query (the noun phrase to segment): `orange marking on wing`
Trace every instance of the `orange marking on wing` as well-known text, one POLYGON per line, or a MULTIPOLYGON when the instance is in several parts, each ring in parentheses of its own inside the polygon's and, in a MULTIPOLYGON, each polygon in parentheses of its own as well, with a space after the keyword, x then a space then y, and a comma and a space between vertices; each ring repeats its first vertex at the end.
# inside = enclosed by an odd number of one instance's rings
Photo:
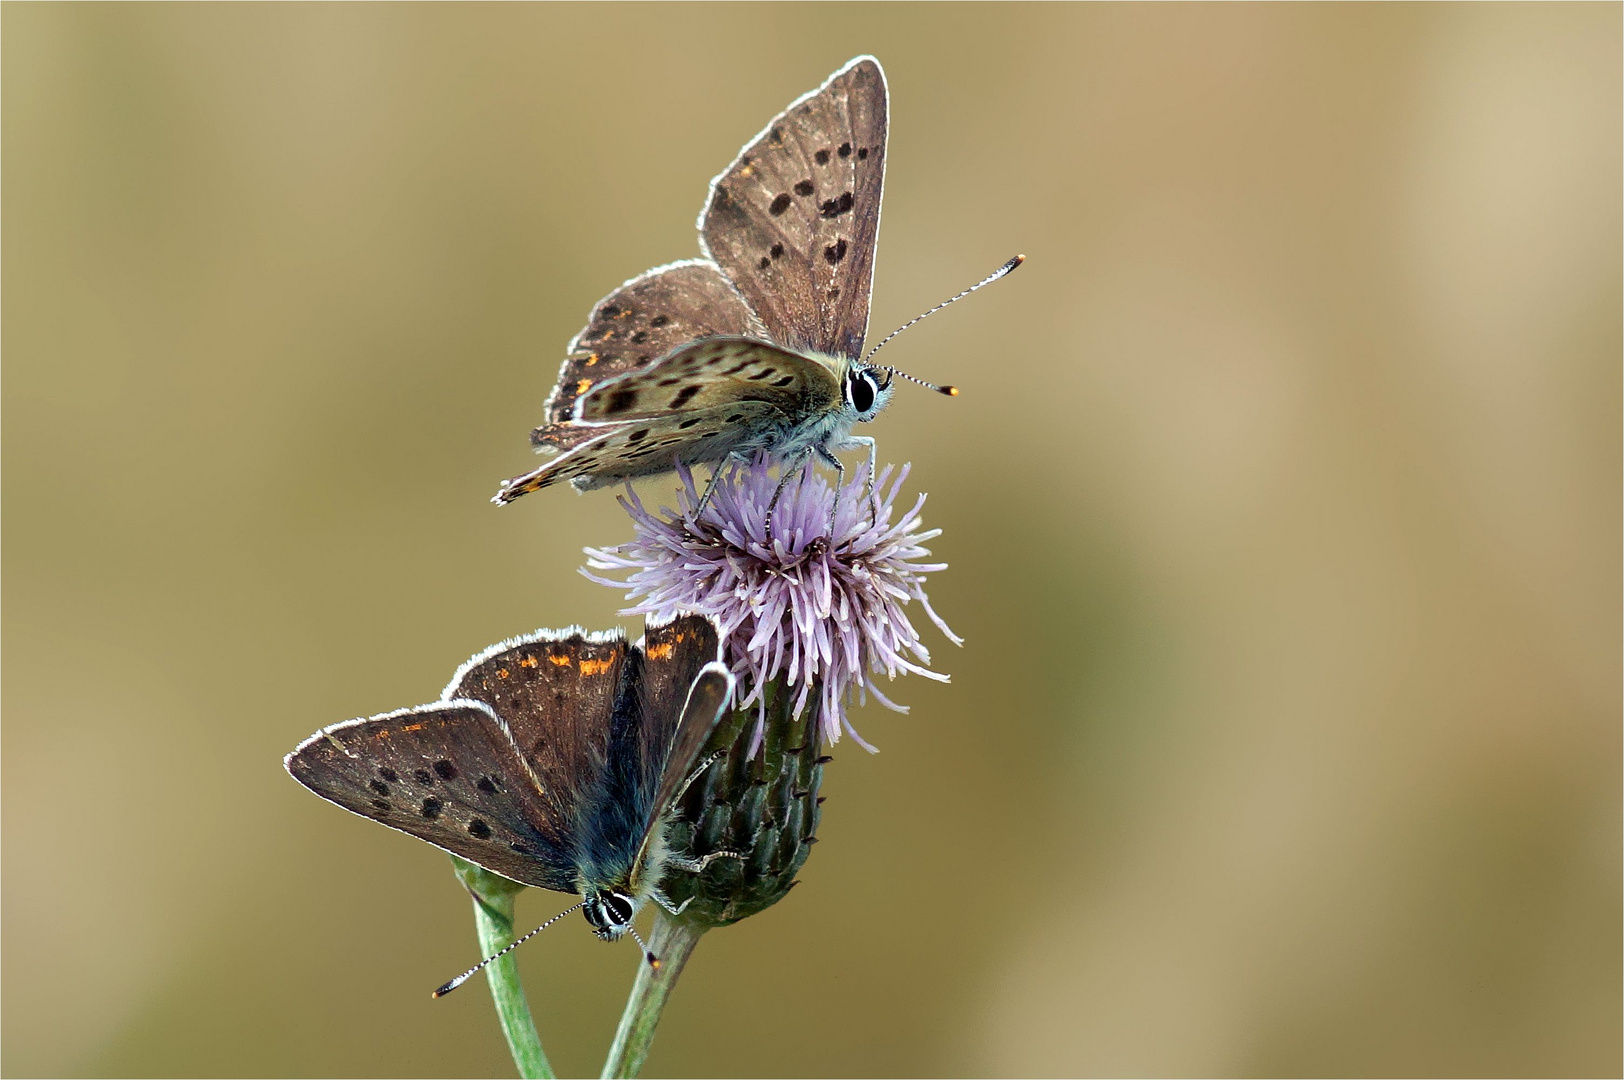
POLYGON ((585 362, 587 366, 592 366, 599 362, 600 357, 597 353, 592 353, 587 356, 585 362))
POLYGON ((401 730, 405 732, 413 732, 422 730, 425 725, 422 723, 415 723, 417 724, 404 725, 401 730))
POLYGON ((651 646, 647 650, 647 658, 654 660, 662 660, 672 655, 674 648, 674 644, 670 642, 666 642, 651 646))
POLYGON ((568 656, 558 655, 550 655, 548 658, 553 665, 560 667, 566 667, 570 666, 571 662, 568 656))
POLYGON ((526 656, 519 659, 519 666, 526 668, 534 668, 539 666, 539 661, 536 657, 526 656))
POLYGON ((585 378, 578 380, 577 387, 577 395, 585 394, 594 382, 590 379, 585 378))
POLYGON ((497 670, 496 674, 498 678, 505 679, 509 677, 511 672, 506 668, 501 668, 497 670))
POLYGON ((580 671, 583 676, 591 676, 604 673, 613 665, 611 660, 601 660, 581 659, 580 664, 580 671))

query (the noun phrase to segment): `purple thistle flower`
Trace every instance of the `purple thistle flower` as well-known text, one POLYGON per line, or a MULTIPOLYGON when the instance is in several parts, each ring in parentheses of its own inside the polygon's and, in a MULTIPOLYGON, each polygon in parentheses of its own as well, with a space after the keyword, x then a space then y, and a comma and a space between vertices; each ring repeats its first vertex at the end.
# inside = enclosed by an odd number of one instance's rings
POLYGON ((793 714, 799 716, 815 693, 817 729, 830 744, 843 730, 867 749, 873 750, 851 727, 845 709, 854 687, 861 701, 870 693, 887 708, 906 713, 879 690, 873 677, 908 672, 945 682, 948 676, 929 669, 930 655, 903 609, 913 599, 954 644, 963 643, 928 604, 923 575, 945 569, 947 564, 915 562, 931 553, 923 545, 941 530, 919 531, 924 494, 893 523, 894 503, 909 468, 881 470, 871 499, 863 499, 868 466, 861 467, 855 480, 838 490, 809 466, 786 484, 768 523, 767 509, 778 483, 765 456, 724 476, 696 522, 692 511, 700 499, 691 473, 682 468, 678 511, 649 512, 630 488, 620 501, 633 519, 636 538, 615 548, 586 548, 591 570, 632 572, 622 581, 581 570, 591 580, 626 591, 635 604, 621 612, 667 618, 682 610, 715 615, 723 629, 726 656, 747 692, 737 707, 755 705, 764 717, 766 686, 778 676, 795 692, 793 714))

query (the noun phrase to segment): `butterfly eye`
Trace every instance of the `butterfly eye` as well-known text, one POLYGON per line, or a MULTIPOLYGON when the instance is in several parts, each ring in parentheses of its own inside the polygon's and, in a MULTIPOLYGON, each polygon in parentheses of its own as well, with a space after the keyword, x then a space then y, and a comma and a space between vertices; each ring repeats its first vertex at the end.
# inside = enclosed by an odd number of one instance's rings
POLYGON ((614 923, 622 925, 630 923, 634 913, 633 904, 631 898, 618 893, 610 893, 603 897, 603 904, 607 912, 614 923))
POLYGON ((874 407, 877 389, 871 373, 861 372, 852 376, 849 382, 849 396, 854 409, 860 414, 866 414, 874 407))

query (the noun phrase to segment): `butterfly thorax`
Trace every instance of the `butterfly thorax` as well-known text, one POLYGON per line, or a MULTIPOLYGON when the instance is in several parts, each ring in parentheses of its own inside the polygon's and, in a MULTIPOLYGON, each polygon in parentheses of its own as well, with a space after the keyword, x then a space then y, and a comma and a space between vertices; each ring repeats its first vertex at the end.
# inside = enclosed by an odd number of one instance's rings
POLYGON ((628 861, 617 860, 613 869, 581 855, 580 860, 581 869, 576 889, 584 896, 583 913, 597 936, 606 941, 616 940, 623 935, 637 913, 652 897, 659 880, 665 873, 670 852, 666 840, 666 829, 669 819, 669 810, 644 833, 642 846, 631 853, 628 861))

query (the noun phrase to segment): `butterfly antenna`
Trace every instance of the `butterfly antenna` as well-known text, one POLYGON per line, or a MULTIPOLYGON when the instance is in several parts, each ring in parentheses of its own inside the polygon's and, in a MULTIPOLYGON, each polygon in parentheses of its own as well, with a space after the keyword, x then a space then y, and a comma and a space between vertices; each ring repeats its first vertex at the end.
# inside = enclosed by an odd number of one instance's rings
POLYGON ((539 926, 491 956, 484 959, 472 968, 433 991, 432 997, 438 999, 450 993, 474 975, 496 960, 504 956, 562 918, 584 906, 584 900, 547 920, 539 926))
POLYGON ((649 949, 633 926, 627 925, 627 931, 643 951, 646 960, 652 969, 657 971, 661 967, 661 962, 649 949))
MULTIPOLYGON (((882 347, 905 330, 926 318, 978 290, 1006 276, 1023 263, 1026 256, 1018 254, 979 282, 903 324, 867 352, 861 361, 865 364, 882 347)), ((892 368, 884 368, 892 373, 948 395, 957 395, 953 387, 938 387, 906 375, 892 368)))

